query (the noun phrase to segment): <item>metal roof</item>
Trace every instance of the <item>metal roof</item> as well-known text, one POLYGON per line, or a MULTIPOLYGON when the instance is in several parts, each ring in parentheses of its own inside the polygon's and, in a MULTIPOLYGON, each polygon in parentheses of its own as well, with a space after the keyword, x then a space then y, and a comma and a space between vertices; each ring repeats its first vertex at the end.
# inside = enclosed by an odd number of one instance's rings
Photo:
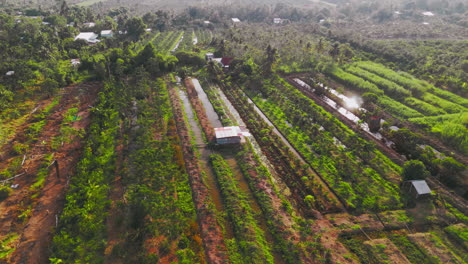
POLYGON ((235 137, 246 136, 250 136, 250 135, 245 128, 243 128, 236 126, 232 126, 230 127, 226 127, 214 128, 215 132, 216 138, 222 138, 235 137))
POLYGON ((431 192, 431 191, 425 180, 413 180, 409 182, 411 182, 415 189, 418 194, 419 195, 426 194, 430 194, 431 192))
POLYGON ((87 40, 85 41, 90 41, 94 40, 99 36, 93 32, 80 32, 80 34, 74 38, 76 39, 75 40, 80 39, 87 40))

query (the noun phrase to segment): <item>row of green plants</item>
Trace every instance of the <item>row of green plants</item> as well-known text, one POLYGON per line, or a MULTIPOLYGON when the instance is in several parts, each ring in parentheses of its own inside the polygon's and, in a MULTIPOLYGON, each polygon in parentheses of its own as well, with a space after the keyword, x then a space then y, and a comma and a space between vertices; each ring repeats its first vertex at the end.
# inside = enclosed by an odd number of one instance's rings
POLYGON ((403 99, 412 95, 411 91, 406 89, 403 87, 387 79, 381 77, 364 69, 349 65, 351 66, 345 67, 345 71, 360 77, 368 81, 373 83, 385 92, 385 94, 393 98, 398 99, 403 99))
POLYGON ((238 260, 241 263, 275 263, 271 253, 271 249, 266 240, 264 232, 258 225, 254 217, 255 213, 250 206, 246 196, 240 189, 237 184, 232 172, 229 166, 220 154, 212 154, 210 157, 210 162, 217 179, 228 215, 231 220, 238 246, 243 257, 232 262, 237 263, 238 260))
POLYGON ((425 82, 416 79, 412 76, 406 73, 398 73, 385 67, 384 65, 366 61, 364 62, 357 62, 353 64, 362 69, 361 72, 368 72, 372 74, 377 75, 397 85, 400 85, 411 91, 414 96, 421 99, 427 103, 438 106, 448 113, 457 113, 465 110, 464 107, 453 102, 448 101, 433 94, 430 92, 436 92, 446 97, 461 103, 466 104, 464 98, 443 90, 437 88, 425 82))
POLYGON ((173 34, 174 35, 177 33, 174 31, 167 31, 162 33, 157 37, 157 38, 152 41, 154 42, 152 42, 157 49, 157 50, 161 52, 164 51, 168 51, 170 47, 172 44, 172 39, 174 38, 173 34))
POLYGON ((379 96, 377 103, 381 108, 398 118, 405 120, 410 118, 414 118, 423 117, 425 116, 419 112, 418 111, 407 106, 389 97, 385 96, 379 96))
POLYGON ((175 51, 176 46, 179 42, 183 36, 184 34, 184 32, 182 31, 180 32, 177 33, 179 34, 172 35, 176 37, 174 38, 172 38, 170 43, 172 43, 172 45, 168 44, 167 49, 165 49, 163 50, 170 51, 175 51))
POLYGON ((143 248, 143 244, 146 239, 157 238, 162 240, 157 249, 157 253, 148 254, 145 250, 138 252, 138 262, 143 263, 154 263, 174 250, 178 258, 179 263, 200 263, 203 256, 201 241, 197 229, 195 208, 192 199, 192 194, 179 145, 180 141, 177 136, 168 136, 169 128, 173 134, 175 129, 166 86, 162 80, 150 83, 154 100, 141 100, 137 101, 138 115, 137 129, 130 126, 129 145, 137 145, 136 149, 132 149, 129 154, 128 168, 123 181, 126 187, 125 197, 127 198, 126 209, 123 221, 128 231, 125 242, 116 247, 114 254, 132 259, 131 253, 125 248, 130 248, 138 244, 138 248, 143 248), (159 140, 154 140, 154 133, 160 134, 159 140))
POLYGON ((424 101, 418 99, 414 97, 408 97, 404 99, 404 103, 410 107, 418 111, 426 116, 432 116, 448 114, 445 111, 435 106, 424 101))
POLYGON ((446 143, 451 146, 463 153, 466 154, 468 153, 468 132, 465 127, 468 125, 468 112, 462 112, 464 113, 451 114, 429 117, 412 118, 408 120, 417 125, 426 131, 435 135, 440 138, 446 143))
POLYGON ((464 224, 460 223, 455 225, 448 226, 444 229, 447 234, 465 248, 465 250, 468 250, 468 227, 464 224))
POLYGON ((213 34, 210 30, 199 29, 195 31, 195 35, 196 35, 198 40, 198 44, 203 45, 208 45, 212 42, 213 34))
POLYGON ((145 35, 145 39, 134 44, 134 49, 136 53, 137 53, 141 52, 148 43, 154 43, 158 38, 161 34, 161 32, 156 32, 156 33, 148 35, 145 35))
POLYGON ((313 210, 331 210, 329 211, 339 210, 339 202, 328 194, 326 189, 318 181, 315 175, 311 172, 309 167, 294 156, 289 148, 269 126, 255 110, 253 104, 249 102, 247 98, 238 86, 228 84, 229 88, 222 84, 224 93, 234 105, 251 132, 254 136, 265 154, 277 172, 293 192, 292 196, 300 209, 306 215, 313 214, 313 210), (307 196, 316 197, 311 202, 306 199, 307 196), (307 182, 307 184, 302 183, 307 182))
POLYGON ((374 84, 361 78, 356 76, 356 75, 349 73, 337 67, 331 67, 327 72, 327 74, 331 75, 333 78, 346 85, 348 85, 362 93, 373 93, 380 96, 384 94, 382 90, 380 89, 374 84))
POLYGON ((465 108, 459 105, 446 100, 436 96, 430 93, 424 93, 421 97, 421 99, 428 103, 439 107, 444 110, 448 113, 458 113, 463 111, 467 111, 468 109, 465 108))
POLYGON ((468 107, 468 99, 461 96, 453 93, 449 91, 439 88, 423 80, 418 79, 412 75, 406 72, 400 72, 399 74, 404 77, 408 79, 418 83, 423 87, 429 92, 433 93, 433 94, 449 101, 465 107, 468 107))
POLYGON ((236 154, 236 159, 241 169, 243 174, 248 181, 250 189, 253 191, 254 195, 260 206, 265 217, 268 227, 274 238, 276 243, 274 247, 275 250, 281 253, 282 258, 288 263, 299 263, 299 255, 297 246, 291 241, 284 238, 292 232, 286 228, 280 216, 272 204, 273 202, 271 197, 264 190, 257 187, 257 183, 268 182, 272 192, 282 200, 283 209, 292 219, 292 206, 285 198, 280 195, 272 181, 272 176, 266 167, 262 163, 257 155, 254 154, 250 144, 246 144, 243 148, 244 149, 236 154), (255 166, 247 161, 252 160, 255 162, 256 166, 255 166), (254 176, 249 172, 254 171, 254 176))
POLYGON ((115 150, 115 142, 118 132, 120 120, 116 105, 114 83, 107 82, 103 91, 99 93, 98 103, 92 111, 93 116, 86 144, 80 161, 77 166, 76 173, 70 182, 70 186, 66 196, 65 208, 59 218, 59 225, 53 239, 52 246, 51 261, 73 263, 81 262, 92 263, 102 263, 106 237, 106 228, 105 221, 110 201, 108 200, 109 185, 114 176, 116 155, 115 150))
POLYGON ((157 38, 153 41, 153 43, 158 51, 158 52, 162 53, 166 53, 172 50, 180 39, 181 39, 184 33, 183 31, 179 32, 180 31, 169 31, 162 34, 157 38))
POLYGON ((427 88, 423 86, 418 82, 414 80, 409 79, 394 71, 380 64, 368 61, 361 61, 353 64, 356 66, 369 72, 373 73, 386 79, 392 82, 402 86, 407 89, 413 93, 417 94, 421 94, 427 91, 427 88))
POLYGON ((221 122, 224 126, 230 126, 234 125, 234 123, 232 119, 226 113, 224 104, 216 90, 215 86, 214 85, 207 82, 202 82, 202 85, 204 90, 221 122))
MULTIPOLYGON (((307 126, 299 126, 293 121, 296 119, 286 112, 283 112, 276 100, 263 100, 263 98, 258 97, 254 99, 256 103, 277 127, 288 139, 307 161, 328 183, 346 203, 349 208, 364 210, 380 210, 388 208, 398 208, 400 200, 397 187, 383 178, 370 166, 359 161, 360 157, 347 149, 335 143, 332 134, 322 129, 317 125, 307 126), (291 120, 294 126, 290 127, 288 124, 291 120)), ((367 150, 368 153, 372 151, 367 150)))
POLYGON ((193 45, 194 36, 194 31, 192 30, 186 30, 183 35, 183 39, 180 43, 177 49, 178 50, 185 50, 189 51, 192 49, 193 45))
MULTIPOLYGON (((282 259, 287 263, 300 263, 299 250, 303 255, 312 254, 309 250, 308 252, 306 243, 299 242, 297 245, 290 240, 293 231, 288 228, 284 223, 284 219, 280 214, 285 214, 287 218, 297 220, 297 216, 293 217, 293 210, 291 205, 288 200, 283 197, 279 193, 272 181, 272 176, 267 168, 262 163, 259 157, 253 151, 251 144, 244 144, 243 149, 236 154, 236 159, 245 178, 246 178, 255 198, 260 206, 265 217, 268 228, 276 242, 273 249, 281 254, 282 259), (273 203, 272 196, 276 196, 281 200, 283 213, 277 211, 279 208, 274 208, 273 203), (267 194, 265 188, 269 189, 270 195, 267 194), (260 189, 258 186, 264 186, 260 189)), ((231 120, 226 115, 224 106, 214 85, 215 84, 205 83, 203 85, 205 92, 222 122, 226 126, 233 125, 231 120)), ((293 224, 292 228, 297 229, 297 225, 293 224)))

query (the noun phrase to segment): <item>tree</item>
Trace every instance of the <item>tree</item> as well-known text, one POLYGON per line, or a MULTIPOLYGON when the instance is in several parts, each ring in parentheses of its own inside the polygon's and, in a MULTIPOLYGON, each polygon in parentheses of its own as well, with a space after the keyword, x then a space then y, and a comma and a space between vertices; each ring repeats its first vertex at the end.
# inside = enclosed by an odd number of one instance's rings
POLYGON ((57 81, 56 81, 52 79, 48 78, 41 84, 41 90, 46 93, 49 95, 47 96, 51 96, 59 86, 57 81))
POLYGON ((13 100, 13 93, 5 88, 3 85, 0 85, 0 107, 1 109, 5 109, 7 106, 9 102, 13 100))
POLYGON ((430 175, 429 171, 427 170, 425 166, 421 161, 417 160, 411 160, 404 163, 403 169, 402 176, 404 180, 415 180, 424 179, 430 175))
POLYGON ((137 41, 145 34, 147 26, 146 25, 140 17, 133 17, 126 22, 127 36, 134 41, 137 41))

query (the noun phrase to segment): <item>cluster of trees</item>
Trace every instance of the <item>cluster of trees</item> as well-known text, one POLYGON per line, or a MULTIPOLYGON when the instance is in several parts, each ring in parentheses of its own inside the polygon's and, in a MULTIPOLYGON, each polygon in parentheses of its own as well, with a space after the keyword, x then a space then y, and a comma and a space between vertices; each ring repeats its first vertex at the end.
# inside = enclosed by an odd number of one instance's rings
POLYGON ((407 129, 403 128, 396 131, 391 131, 388 136, 395 144, 395 148, 399 153, 403 154, 412 160, 416 160, 413 163, 423 164, 431 174, 439 178, 444 183, 451 187, 456 187, 458 183, 463 185, 463 176, 462 172, 465 170, 466 166, 465 166, 451 157, 447 157, 440 159, 431 147, 422 148, 423 141, 419 134, 414 133, 407 129))

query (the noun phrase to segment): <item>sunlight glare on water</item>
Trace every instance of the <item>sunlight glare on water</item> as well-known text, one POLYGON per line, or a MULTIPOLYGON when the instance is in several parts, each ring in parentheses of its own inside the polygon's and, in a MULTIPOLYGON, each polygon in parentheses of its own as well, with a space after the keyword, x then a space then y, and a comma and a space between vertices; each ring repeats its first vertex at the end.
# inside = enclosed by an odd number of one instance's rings
POLYGON ((360 103, 358 102, 358 98, 354 97, 348 98, 347 97, 343 98, 343 99, 347 107, 355 109, 355 108, 359 108, 360 107, 360 103))

